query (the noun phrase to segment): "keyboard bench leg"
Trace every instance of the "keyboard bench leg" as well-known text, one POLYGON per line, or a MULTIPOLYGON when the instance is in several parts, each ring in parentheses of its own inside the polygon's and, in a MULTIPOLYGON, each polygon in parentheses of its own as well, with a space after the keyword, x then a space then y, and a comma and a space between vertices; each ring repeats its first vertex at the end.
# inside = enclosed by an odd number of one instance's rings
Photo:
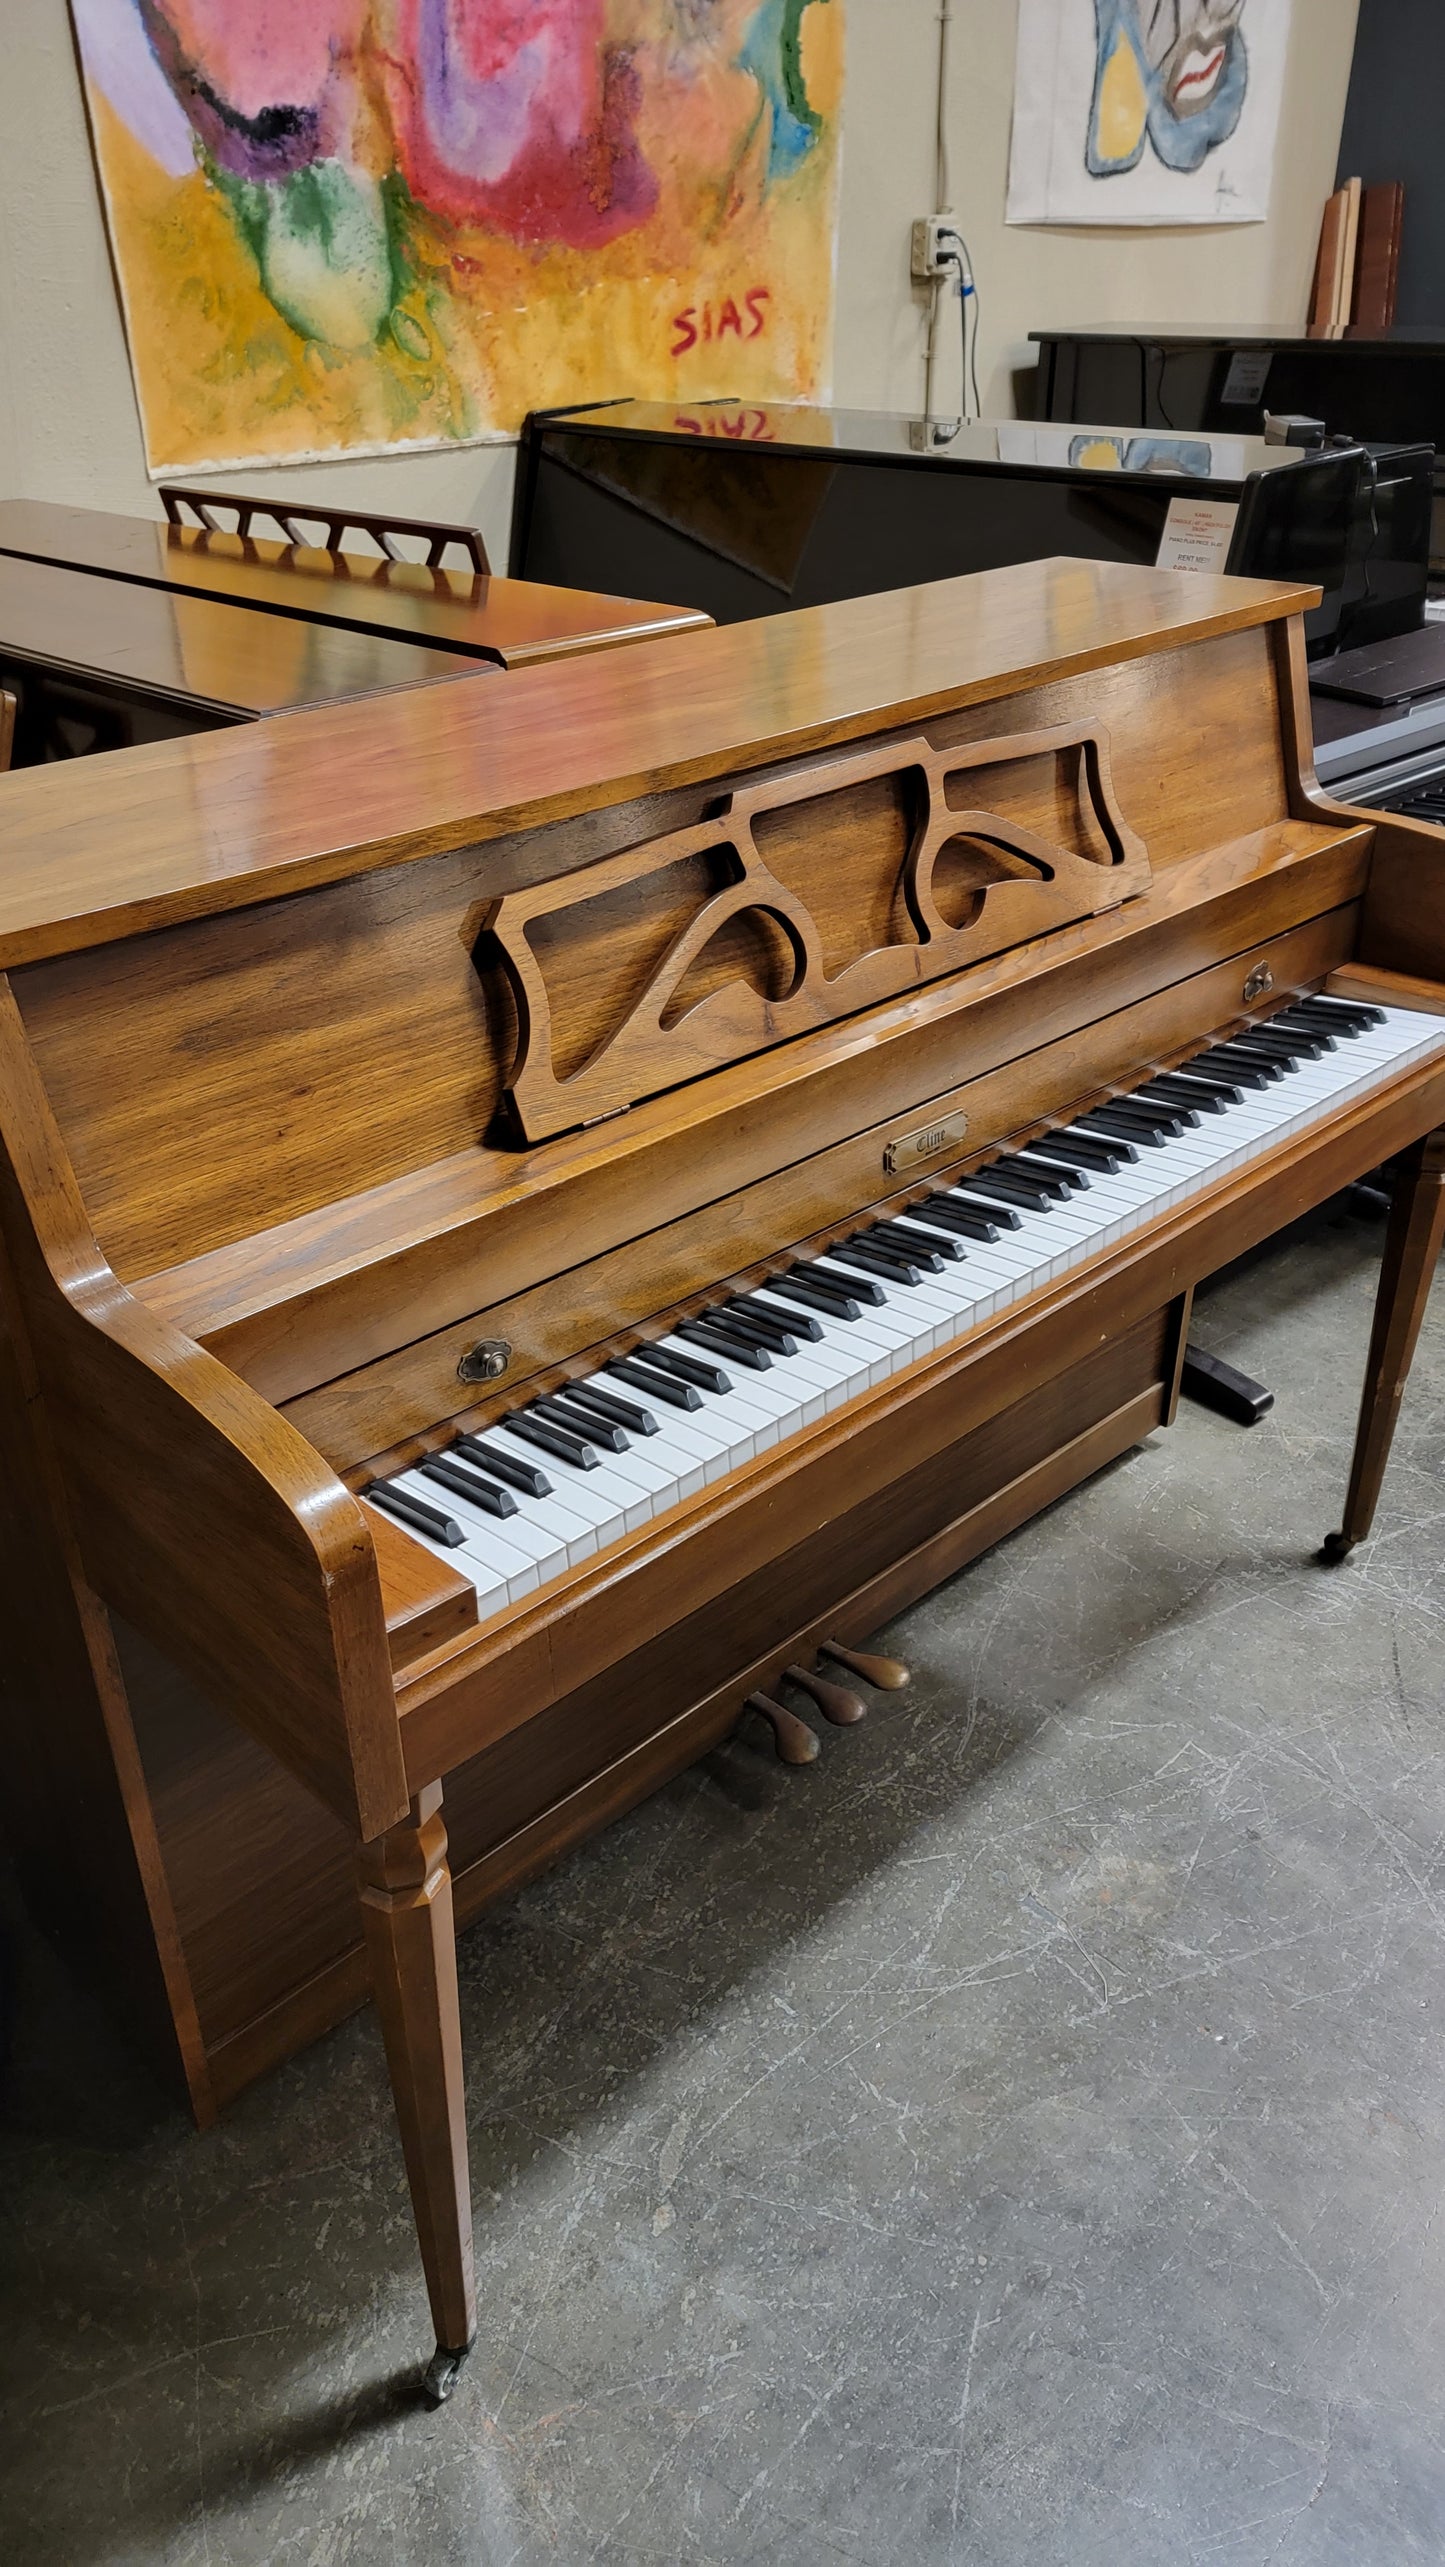
POLYGON ((1360 1416, 1342 1527, 1327 1537, 1320 1556, 1333 1562, 1342 1560, 1370 1530, 1391 1447, 1400 1406, 1445 1231, 1445 1128, 1427 1135, 1404 1159, 1397 1175, 1374 1316, 1360 1416))
POLYGON ((426 1786, 413 1801, 406 1819, 359 1850, 360 1901, 374 1993, 382 2027, 438 2349, 424 2381, 424 2394, 435 2404, 448 2397, 477 2326, 453 1905, 440 1782, 426 1786))

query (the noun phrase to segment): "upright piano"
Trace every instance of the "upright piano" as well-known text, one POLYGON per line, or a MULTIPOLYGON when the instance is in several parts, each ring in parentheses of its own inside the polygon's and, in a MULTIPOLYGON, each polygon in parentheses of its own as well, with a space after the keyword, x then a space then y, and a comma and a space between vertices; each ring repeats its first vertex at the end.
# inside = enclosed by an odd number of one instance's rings
POLYGON ((1340 1563, 1368 1530, 1445 1217, 1445 841, 1438 831, 1328 802, 1310 774, 1300 587, 1080 561, 1047 561, 516 673, 498 686, 470 679, 12 778, 0 903, 0 1583, 8 1822, 37 1907, 116 1987, 201 2118, 372 1990, 383 2026, 437 2341, 427 2393, 444 2397, 476 2327, 453 1921, 467 1919, 734 1730, 800 1764, 901 1670, 865 1646, 883 1620, 1171 1418, 1193 1283, 1374 1166, 1399 1166, 1352 1479, 1325 1554, 1340 1563))

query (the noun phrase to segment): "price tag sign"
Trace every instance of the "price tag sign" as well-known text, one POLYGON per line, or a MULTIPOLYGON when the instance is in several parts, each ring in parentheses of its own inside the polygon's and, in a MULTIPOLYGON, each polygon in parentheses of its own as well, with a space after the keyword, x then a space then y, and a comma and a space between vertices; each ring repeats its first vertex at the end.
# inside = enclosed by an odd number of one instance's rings
POLYGON ((1273 349, 1237 349, 1231 357, 1220 396, 1221 406, 1251 407, 1259 404, 1263 396, 1273 360, 1273 349))
POLYGON ((1156 567, 1218 573, 1224 570, 1238 511, 1238 502, 1176 497, 1170 501, 1156 557, 1156 567))

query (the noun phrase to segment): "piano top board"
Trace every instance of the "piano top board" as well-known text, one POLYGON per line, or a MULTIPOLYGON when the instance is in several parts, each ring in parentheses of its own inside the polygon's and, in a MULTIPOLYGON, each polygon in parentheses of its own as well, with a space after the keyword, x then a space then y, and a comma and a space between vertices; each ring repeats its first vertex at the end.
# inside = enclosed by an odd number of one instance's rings
POLYGON ((286 622, 241 605, 219 605, 202 596, 180 595, 0 553, 0 662, 123 688, 241 722, 396 689, 454 681, 467 664, 411 638, 307 622, 286 622))
POLYGON ((0 553, 226 605, 296 619, 513 668, 635 641, 639 636, 706 629, 709 620, 701 610, 493 575, 309 548, 32 501, 0 502, 0 553))
MULTIPOLYGON (((0 882, 0 969, 595 813, 651 794, 815 752, 1101 669, 1271 623, 1313 604, 1319 592, 1294 585, 1068 560, 1038 562, 809 610, 787 619, 635 643, 626 651, 513 672, 503 701, 470 681, 296 716, 264 733, 222 732, 122 752, 104 761, 16 774, 5 782, 6 862, 0 882)), ((1207 769, 1230 756, 1226 740, 1201 744, 1207 769)))

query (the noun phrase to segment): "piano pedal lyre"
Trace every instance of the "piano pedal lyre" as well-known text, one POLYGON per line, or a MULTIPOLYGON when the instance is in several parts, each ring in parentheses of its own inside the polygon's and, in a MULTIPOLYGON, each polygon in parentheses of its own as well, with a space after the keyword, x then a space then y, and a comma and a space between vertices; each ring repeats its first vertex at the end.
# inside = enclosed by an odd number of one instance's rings
POLYGON ((762 1691, 755 1691, 746 1698, 744 1709, 756 1713, 766 1720, 772 1729, 777 1755, 783 1763, 793 1766, 802 1766, 816 1760, 820 1752, 820 1742, 815 1732, 794 1713, 762 1691))
POLYGON ((835 1640, 829 1639, 818 1643, 818 1654, 844 1667, 876 1689, 894 1691, 905 1689, 911 1681, 909 1669, 900 1661, 888 1657, 855 1651, 835 1640))
POLYGON ((854 1725, 866 1716, 867 1706, 860 1695, 796 1664, 790 1664, 785 1671, 787 1679, 809 1695, 819 1711, 833 1724, 839 1726, 854 1725))

